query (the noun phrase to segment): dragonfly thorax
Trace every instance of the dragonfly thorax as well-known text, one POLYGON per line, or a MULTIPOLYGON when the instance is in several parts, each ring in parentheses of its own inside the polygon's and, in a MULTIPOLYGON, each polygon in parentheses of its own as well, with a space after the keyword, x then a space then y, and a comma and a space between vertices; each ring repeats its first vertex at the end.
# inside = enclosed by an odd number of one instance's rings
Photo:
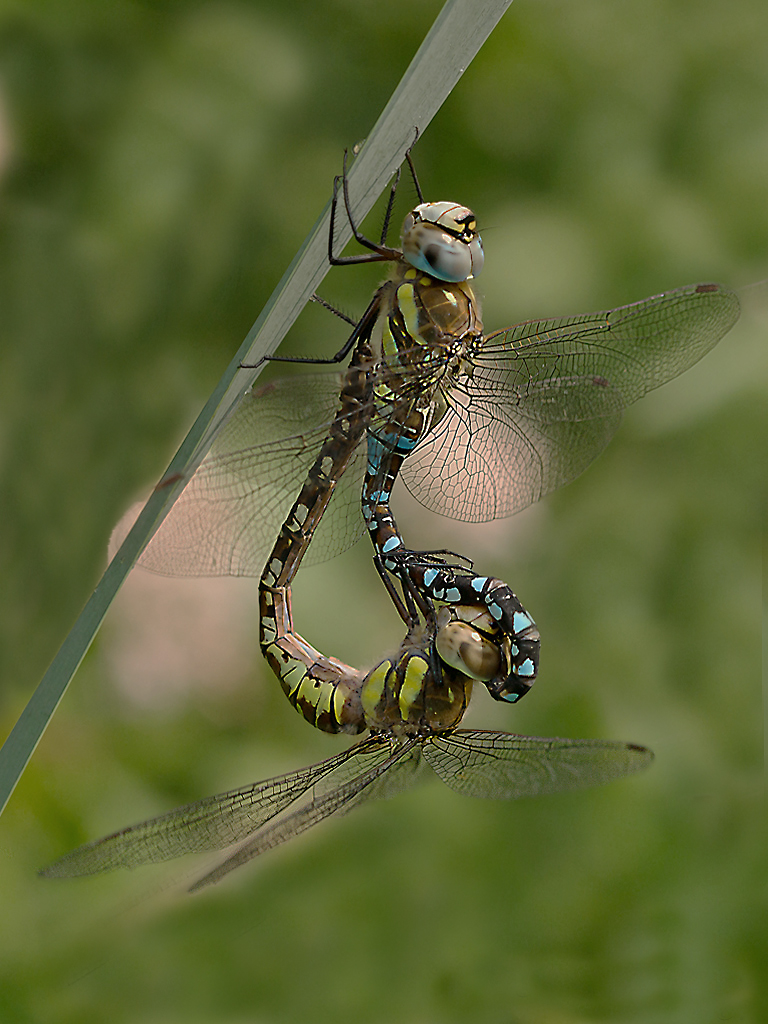
POLYGON ((362 705, 366 723, 371 730, 400 735, 428 735, 455 728, 465 714, 475 680, 491 681, 507 668, 497 628, 486 611, 474 606, 441 607, 437 619, 437 629, 431 644, 423 626, 416 627, 406 638, 396 655, 381 662, 369 673, 362 685, 362 705))
POLYGON ((473 681, 466 675, 443 664, 430 644, 426 643, 422 631, 418 629, 406 638, 396 655, 382 661, 367 675, 362 688, 362 702, 366 723, 372 730, 397 735, 423 735, 440 732, 454 727, 461 721, 471 696, 473 681))
POLYGON ((458 362, 462 362, 465 355, 476 347, 482 336, 483 328, 478 300, 469 281, 453 282, 441 281, 433 275, 419 270, 405 262, 394 264, 392 276, 381 292, 388 316, 383 324, 382 356, 393 365, 404 360, 425 369, 431 364, 439 364, 442 373, 458 362))
POLYGON ((402 231, 402 248, 404 259, 418 269, 442 281, 451 282, 460 282, 477 276, 482 269, 484 261, 482 241, 477 231, 475 214, 467 208, 451 202, 422 203, 413 209, 405 219, 402 231))

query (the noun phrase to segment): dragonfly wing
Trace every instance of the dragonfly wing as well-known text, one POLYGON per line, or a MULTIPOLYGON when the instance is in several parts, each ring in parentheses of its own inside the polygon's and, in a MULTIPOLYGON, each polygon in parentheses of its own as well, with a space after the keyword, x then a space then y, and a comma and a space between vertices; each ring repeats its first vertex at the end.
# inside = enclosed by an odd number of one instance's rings
POLYGON ((454 388, 449 397, 450 409, 403 464, 402 475, 411 493, 428 508, 462 521, 483 522, 511 514, 539 500, 543 495, 579 475, 605 447, 619 425, 624 405, 619 394, 611 388, 579 377, 551 379, 543 384, 529 384, 522 400, 513 405, 501 375, 489 370, 485 381, 479 373, 465 389, 454 388))
MULTIPOLYGON (((176 576, 259 576, 278 533, 325 438, 336 413, 343 374, 308 374, 275 381, 245 396, 219 434, 212 447, 139 560, 140 566, 161 574, 176 576)), ((359 445, 339 483, 309 549, 307 561, 320 562, 346 550, 363 534, 364 526, 359 510, 359 497, 365 466, 365 445, 359 445)))
POLYGON ((624 407, 689 368, 717 343, 739 317, 739 303, 736 294, 718 285, 693 285, 617 309, 563 319, 527 322, 489 335, 472 359, 472 375, 462 379, 445 397, 450 409, 404 464, 403 475, 409 490, 428 508, 467 521, 485 521, 516 512, 578 476, 601 452, 617 429, 624 407))
POLYGON ((228 873, 265 852, 299 835, 331 815, 348 813, 360 804, 369 800, 391 796, 410 787, 420 775, 421 754, 420 741, 413 739, 398 743, 371 736, 351 750, 356 754, 315 787, 312 798, 300 807, 270 823, 249 838, 215 868, 202 877, 189 890, 193 892, 217 882, 228 873))
POLYGON ((699 361, 727 332, 739 317, 740 305, 736 293, 717 284, 698 284, 680 288, 611 310, 560 319, 526 322, 488 335, 476 360, 479 365, 507 369, 517 387, 529 380, 543 381, 558 376, 600 377, 621 392, 626 406, 677 376, 699 361))
POLYGON ((451 788, 463 795, 483 798, 514 799, 599 785, 647 768, 654 756, 647 748, 627 743, 608 741, 530 737, 484 730, 459 730, 454 733, 431 739, 424 747, 424 758, 437 775, 451 788))
POLYGON ((39 872, 46 877, 70 877, 99 873, 121 867, 133 868, 143 864, 165 861, 188 853, 222 849, 244 839, 350 758, 354 748, 309 767, 195 802, 127 828, 73 850, 39 872))

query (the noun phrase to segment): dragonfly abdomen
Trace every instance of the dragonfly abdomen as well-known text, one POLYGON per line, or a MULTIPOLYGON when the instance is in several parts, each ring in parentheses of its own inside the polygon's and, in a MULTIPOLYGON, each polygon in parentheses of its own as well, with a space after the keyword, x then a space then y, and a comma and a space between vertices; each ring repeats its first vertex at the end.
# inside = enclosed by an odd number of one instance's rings
POLYGON ((340 407, 317 457, 309 470, 301 490, 281 528, 279 536, 267 561, 261 580, 263 586, 284 587, 289 585, 296 573, 338 481, 364 434, 370 414, 369 405, 371 386, 366 370, 353 362, 348 371, 340 395, 340 407))
POLYGON ((366 728, 361 699, 361 691, 364 673, 333 658, 326 657, 295 632, 292 617, 290 587, 270 587, 262 583, 260 590, 260 639, 263 655, 279 680, 288 700, 310 724, 325 732, 358 734, 366 728))
POLYGON ((363 674, 335 659, 325 657, 294 632, 291 609, 290 586, 341 475, 363 437, 370 414, 370 384, 368 368, 371 360, 369 337, 364 335, 358 343, 340 394, 340 407, 318 456, 309 471, 300 493, 281 528, 260 580, 260 643, 263 655, 278 678, 290 702, 312 725, 326 732, 361 732, 365 727, 360 701, 360 690, 363 674))

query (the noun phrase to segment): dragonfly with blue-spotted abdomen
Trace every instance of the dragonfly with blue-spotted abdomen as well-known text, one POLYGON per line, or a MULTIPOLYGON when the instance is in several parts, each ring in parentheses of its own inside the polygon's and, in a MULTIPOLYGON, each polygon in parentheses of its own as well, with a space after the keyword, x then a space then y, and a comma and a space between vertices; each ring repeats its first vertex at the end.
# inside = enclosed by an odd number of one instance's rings
POLYGON ((333 253, 333 218, 328 252, 333 263, 391 260, 393 268, 337 357, 352 353, 347 373, 311 374, 274 382, 248 395, 235 412, 142 557, 141 564, 156 571, 182 575, 261 575, 262 592, 290 584, 306 551, 320 559, 346 549, 368 525, 380 571, 393 573, 407 595, 421 594, 426 601, 484 606, 521 645, 520 659, 506 688, 494 694, 498 699, 517 700, 535 678, 539 638, 533 621, 507 587, 500 601, 495 581, 458 566, 440 552, 418 553, 406 549, 390 509, 390 496, 397 474, 425 507, 465 521, 485 521, 520 510, 580 474, 608 443, 627 405, 692 365, 724 335, 739 315, 736 294, 714 283, 692 285, 608 311, 558 319, 531 321, 485 335, 471 281, 483 264, 483 252, 473 213, 457 203, 419 203, 404 220, 401 250, 367 240, 352 222, 344 175, 341 190, 356 239, 371 251, 366 255, 337 258, 333 253), (363 522, 357 510, 362 492, 363 522))

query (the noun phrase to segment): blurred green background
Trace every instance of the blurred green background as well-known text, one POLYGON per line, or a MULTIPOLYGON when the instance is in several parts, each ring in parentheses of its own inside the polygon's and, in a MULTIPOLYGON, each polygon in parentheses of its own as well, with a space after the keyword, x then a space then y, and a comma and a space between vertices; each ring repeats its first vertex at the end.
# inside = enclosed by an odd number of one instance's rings
MULTIPOLYGON (((254 586, 245 580, 188 586, 133 574, 0 821, 0 1019, 18 1024, 187 1024, 352 1021, 410 1024, 762 1024, 767 1018, 766 830, 759 636, 765 438, 768 434, 765 291, 751 289, 742 322, 700 366, 632 409, 607 453, 576 483, 512 520, 473 528, 426 514, 400 492, 395 505, 412 546, 455 546, 513 584, 545 637, 537 690, 516 710, 477 699, 470 724, 519 732, 636 740, 657 752, 650 772, 601 790, 512 804, 463 800, 435 784, 324 826, 197 898, 183 895, 184 863, 62 884, 37 879, 35 869, 77 844, 175 805, 324 758, 344 745, 311 730, 290 708, 257 655, 254 586)), ((433 2, 111 2, 7 2, 0 7, 1 190, 0 231, 0 717, 6 735, 100 576, 110 530, 126 506, 155 481, 327 199, 343 150, 366 135, 441 6, 433 2)), ((767 275, 768 11, 764 0, 516 1, 418 145, 415 158, 428 196, 464 201, 478 211, 488 258, 480 285, 488 329, 538 315, 588 312, 702 279, 742 287, 767 275)), ((363 544, 332 563, 303 570, 296 588, 296 623, 324 651, 363 665, 399 639, 399 627, 363 544)), ((330 354, 344 338, 343 325, 314 307, 287 340, 284 351, 330 354)), ((359 267, 330 274, 323 293, 352 312, 363 311, 378 274, 359 267)))

